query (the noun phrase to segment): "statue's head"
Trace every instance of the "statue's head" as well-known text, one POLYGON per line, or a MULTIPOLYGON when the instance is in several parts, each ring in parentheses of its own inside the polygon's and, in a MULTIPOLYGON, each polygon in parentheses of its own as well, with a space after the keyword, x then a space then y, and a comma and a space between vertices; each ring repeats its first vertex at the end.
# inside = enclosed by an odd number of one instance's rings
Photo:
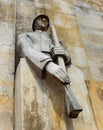
POLYGON ((47 15, 41 14, 37 16, 33 21, 32 27, 33 31, 38 30, 47 31, 49 26, 49 19, 47 15))

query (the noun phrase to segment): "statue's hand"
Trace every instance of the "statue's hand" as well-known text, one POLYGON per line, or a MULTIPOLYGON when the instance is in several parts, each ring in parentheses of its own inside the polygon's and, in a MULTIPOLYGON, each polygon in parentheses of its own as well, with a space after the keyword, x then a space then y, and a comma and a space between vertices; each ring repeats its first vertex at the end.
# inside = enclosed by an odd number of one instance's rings
POLYGON ((49 73, 53 75, 57 78, 63 83, 70 83, 70 80, 68 75, 64 69, 58 65, 54 64, 56 63, 50 62, 49 62, 46 67, 46 69, 49 73))
POLYGON ((68 52, 64 50, 64 48, 60 45, 58 46, 56 46, 52 47, 51 52, 51 58, 52 56, 53 60, 57 60, 55 59, 59 56, 62 56, 64 58, 65 64, 69 64, 70 66, 71 62, 71 58, 68 52))
POLYGON ((52 47, 51 51, 51 55, 54 60, 55 60, 57 56, 65 56, 65 52, 63 47, 60 45, 58 46, 56 46, 52 47))

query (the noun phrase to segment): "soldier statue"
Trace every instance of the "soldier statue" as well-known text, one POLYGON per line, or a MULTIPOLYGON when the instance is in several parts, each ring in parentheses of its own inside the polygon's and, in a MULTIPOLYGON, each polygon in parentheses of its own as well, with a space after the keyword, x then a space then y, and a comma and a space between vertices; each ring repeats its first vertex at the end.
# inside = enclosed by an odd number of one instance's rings
MULTIPOLYGON (((59 65, 55 63, 57 57, 59 56, 63 57, 65 64, 70 66, 71 64, 71 59, 69 55, 64 49, 62 45, 60 44, 56 46, 56 45, 54 46, 51 36, 49 35, 47 31, 50 26, 50 21, 47 15, 41 14, 34 19, 32 26, 33 32, 29 32, 21 34, 18 37, 18 41, 17 45, 19 53, 21 58, 24 57, 28 59, 40 70, 42 77, 45 76, 45 71, 49 72, 51 75, 56 76, 54 77, 58 79, 64 84, 70 84, 70 80, 67 72, 59 65)), ((80 109, 79 113, 81 111, 80 109)), ((76 112, 78 112, 77 110, 76 112)), ((69 113, 68 114, 69 116, 69 113)), ((74 118, 74 115, 73 116, 74 118)))

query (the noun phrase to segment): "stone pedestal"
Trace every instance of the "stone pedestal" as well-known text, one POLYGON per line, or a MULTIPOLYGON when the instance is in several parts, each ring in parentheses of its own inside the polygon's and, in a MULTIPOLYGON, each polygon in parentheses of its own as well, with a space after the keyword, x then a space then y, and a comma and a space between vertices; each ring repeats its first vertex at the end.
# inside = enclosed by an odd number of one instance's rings
POLYGON ((88 130, 88 128, 91 128, 91 130, 96 130, 91 108, 90 105, 88 97, 87 99, 88 94, 84 80, 82 72, 76 68, 72 66, 68 70, 72 81, 71 86, 76 97, 82 106, 84 111, 79 115, 78 119, 72 120, 74 119, 69 119, 66 113, 64 102, 64 90, 61 84, 57 79, 52 76, 48 74, 45 75, 45 79, 41 79, 34 71, 30 64, 29 65, 25 58, 21 59, 17 69, 16 75, 15 90, 15 130, 76 130, 78 129, 83 130, 85 124, 85 130, 88 130))
POLYGON ((58 80, 57 82, 56 79, 51 76, 47 74, 45 78, 46 79, 40 80, 42 79, 38 76, 37 75, 29 65, 25 59, 21 59, 21 60, 18 66, 16 75, 15 102, 15 130, 68 130, 69 124, 69 118, 67 118, 64 103, 64 93, 63 89, 60 84, 58 80))

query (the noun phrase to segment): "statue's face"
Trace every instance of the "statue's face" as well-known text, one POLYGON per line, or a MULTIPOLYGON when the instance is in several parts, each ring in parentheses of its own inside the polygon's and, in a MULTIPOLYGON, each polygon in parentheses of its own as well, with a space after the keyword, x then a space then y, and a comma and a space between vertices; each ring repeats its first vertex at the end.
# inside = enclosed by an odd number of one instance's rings
POLYGON ((47 19, 44 17, 39 17, 35 22, 35 30, 38 30, 47 31, 48 27, 48 23, 49 24, 47 19))

